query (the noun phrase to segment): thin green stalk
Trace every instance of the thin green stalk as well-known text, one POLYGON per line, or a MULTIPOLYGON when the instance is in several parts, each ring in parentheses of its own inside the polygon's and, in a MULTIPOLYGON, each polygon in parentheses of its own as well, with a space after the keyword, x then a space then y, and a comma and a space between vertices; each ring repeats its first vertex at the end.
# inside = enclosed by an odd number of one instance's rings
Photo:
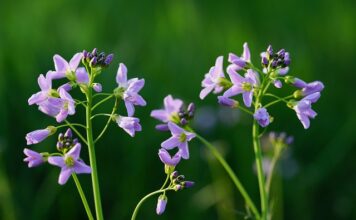
POLYGON ((80 183, 75 173, 72 173, 72 176, 73 178, 79 193, 83 204, 85 208, 86 212, 88 216, 88 219, 93 220, 94 220, 94 219, 89 206, 87 200, 83 191, 80 183))
POLYGON ((145 201, 146 200, 150 197, 157 194, 164 193, 167 191, 172 190, 174 189, 171 188, 167 188, 169 189, 162 189, 152 192, 148 194, 140 200, 138 204, 136 206, 131 218, 131 220, 135 220, 138 213, 139 209, 141 206, 145 201))
POLYGON ((239 105, 236 107, 238 108, 246 113, 249 113, 247 114, 253 115, 253 112, 252 112, 246 108, 239 105))
POLYGON ((246 203, 249 207, 257 219, 260 219, 260 215, 256 207, 251 199, 243 186, 234 172, 224 159, 219 152, 212 144, 196 133, 195 133, 197 137, 211 152, 214 156, 220 163, 228 174, 243 197, 246 203))
MULTIPOLYGON (((98 174, 96 160, 95 150, 95 146, 93 138, 92 123, 91 119, 92 107, 92 90, 93 89, 89 88, 86 94, 87 100, 86 116, 87 134, 87 139, 89 154, 90 163, 92 170, 91 178, 92 180, 92 186, 93 190, 95 207, 96 213, 96 219, 98 220, 102 220, 104 219, 102 211, 99 182, 98 178, 98 174)), ((91 77, 90 81, 91 83, 93 79, 91 77)), ((92 83, 88 84, 91 85, 92 83)))
POLYGON ((268 194, 269 194, 271 186, 272 181, 274 174, 275 168, 279 158, 279 155, 277 155, 273 157, 271 163, 270 168, 270 172, 268 178, 267 176, 266 186, 266 190, 268 194))
POLYGON ((116 97, 115 102, 115 103, 109 118, 108 118, 107 122, 105 126, 102 130, 100 134, 98 136, 94 141, 95 144, 99 139, 100 139, 107 129, 109 125, 112 120, 112 117, 115 113, 118 107, 118 100, 116 97))
POLYGON ((105 102, 114 97, 114 94, 111 94, 111 95, 103 99, 94 105, 91 110, 93 111, 93 110, 105 102))
POLYGON ((164 189, 164 188, 168 182, 168 181, 170 177, 170 176, 168 173, 165 181, 160 189, 160 190, 164 189))

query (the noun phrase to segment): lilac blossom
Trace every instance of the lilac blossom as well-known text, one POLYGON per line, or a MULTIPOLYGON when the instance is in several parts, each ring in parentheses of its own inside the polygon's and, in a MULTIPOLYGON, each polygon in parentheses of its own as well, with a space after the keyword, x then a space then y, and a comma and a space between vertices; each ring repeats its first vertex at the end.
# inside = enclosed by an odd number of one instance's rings
MULTIPOLYGON (((34 94, 29 98, 28 103, 30 105, 36 104, 38 105, 49 98, 50 97, 52 97, 52 92, 56 90, 52 90, 52 81, 49 77, 45 77, 42 73, 38 78, 38 84, 41 90, 41 91, 34 94)), ((51 72, 53 71, 49 71, 47 74, 51 72)))
POLYGON ((156 211, 157 215, 160 215, 164 213, 167 203, 167 198, 166 196, 162 194, 162 195, 159 196, 156 208, 156 211))
POLYGON ((23 152, 27 156, 24 160, 24 162, 28 162, 28 167, 30 168, 35 167, 41 165, 45 161, 42 155, 39 153, 26 148, 25 148, 23 152))
POLYGON ((298 78, 294 78, 286 80, 289 81, 293 84, 292 85, 300 89, 302 89, 302 94, 303 96, 307 96, 314 93, 319 92, 321 92, 324 88, 324 84, 320 81, 315 81, 308 83, 298 78))
POLYGON ((201 98, 199 99, 204 99, 209 93, 213 91, 215 94, 219 93, 224 89, 221 85, 221 78, 225 78, 223 68, 223 56, 220 56, 216 59, 215 66, 211 67, 208 73, 205 74, 205 77, 201 84, 203 88, 200 93, 199 97, 201 98))
POLYGON ((55 67, 55 71, 51 72, 48 76, 52 79, 59 79, 67 77, 75 74, 81 60, 83 56, 83 53, 76 53, 71 59, 68 63, 64 58, 59 55, 54 55, 53 59, 55 67))
POLYGON ((250 59, 250 51, 247 43, 245 42, 243 46, 244 50, 243 49, 243 53, 240 58, 236 55, 232 53, 229 54, 229 56, 228 60, 231 64, 228 66, 227 71, 235 71, 235 72, 244 68, 245 68, 246 64, 251 62, 250 59))
POLYGON ((218 103, 221 105, 226 106, 232 108, 236 108, 239 104, 239 102, 233 99, 228 98, 224 96, 218 96, 218 103))
POLYGON ((311 107, 311 104, 316 102, 320 97, 320 92, 316 92, 305 97, 301 100, 298 102, 296 102, 293 108, 296 111, 298 119, 300 120, 302 124, 305 129, 308 129, 310 125, 310 118, 315 118, 317 114, 311 107))
POLYGON ((45 139, 50 135, 51 135, 51 130, 48 128, 44 129, 42 129, 33 131, 27 134, 26 137, 27 145, 29 145, 36 144, 41 142, 45 139))
POLYGON ((62 105, 59 112, 55 117, 56 117, 57 122, 61 122, 66 119, 68 115, 74 115, 75 113, 75 102, 69 93, 63 89, 60 89, 59 92, 60 97, 62 101, 62 105))
POLYGON ((161 161, 165 164, 171 166, 175 166, 180 162, 181 158, 181 156, 178 152, 172 157, 166 149, 162 148, 160 149, 158 154, 161 161))
POLYGON ((244 103, 247 107, 250 107, 252 102, 254 87, 258 85, 259 84, 259 80, 257 74, 252 70, 250 69, 249 68, 245 74, 245 77, 243 77, 234 71, 228 70, 228 73, 233 84, 233 86, 224 93, 223 96, 227 98, 240 94, 242 94, 244 103))
POLYGON ((141 131, 142 129, 142 128, 139 122, 140 122, 139 118, 132 117, 128 117, 120 116, 119 115, 115 117, 115 119, 119 127, 121 127, 125 131, 132 137, 134 137, 136 131, 141 131))
POLYGON ((174 121, 173 119, 179 116, 178 115, 178 114, 183 104, 183 101, 179 99, 173 99, 172 95, 169 95, 164 98, 164 109, 153 110, 151 113, 151 117, 152 117, 166 123, 169 121, 174 121))
POLYGON ((171 122, 168 122, 168 126, 171 132, 172 136, 161 144, 162 147, 168 150, 178 147, 179 149, 179 153, 183 159, 189 159, 188 141, 192 140, 196 135, 193 133, 185 131, 184 129, 175 124, 171 122))
POLYGON ((63 156, 50 156, 48 159, 48 163, 61 168, 61 171, 59 177, 58 182, 60 185, 64 185, 67 181, 73 172, 79 174, 84 173, 91 173, 91 167, 87 165, 79 158, 80 154, 81 147, 80 143, 77 143, 76 145, 63 156))
POLYGON ((145 81, 144 79, 132 78, 134 79, 127 80, 127 70, 126 66, 122 63, 120 63, 117 74, 116 79, 118 86, 117 90, 120 94, 119 95, 123 98, 128 114, 129 117, 133 116, 135 110, 134 105, 142 106, 146 106, 146 101, 137 93, 143 88, 145 81))
POLYGON ((93 87, 94 91, 98 92, 99 94, 102 90, 102 85, 99 83, 93 83, 93 87))
POLYGON ((267 108, 261 108, 257 109, 253 116, 254 116, 254 119, 258 122, 260 126, 264 127, 268 126, 270 122, 270 118, 269 114, 266 109, 267 108))
POLYGON ((274 80, 273 83, 276 88, 282 88, 282 82, 279 80, 274 80))

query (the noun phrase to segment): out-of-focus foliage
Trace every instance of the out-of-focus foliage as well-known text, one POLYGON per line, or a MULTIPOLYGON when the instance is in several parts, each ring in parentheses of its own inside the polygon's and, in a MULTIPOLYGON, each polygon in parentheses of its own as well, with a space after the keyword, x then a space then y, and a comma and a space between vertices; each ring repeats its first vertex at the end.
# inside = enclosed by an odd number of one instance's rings
MULTIPOLYGON (((326 87, 319 102, 314 107, 319 114, 309 130, 305 131, 293 112, 282 106, 273 107, 270 112, 275 118, 271 130, 285 130, 296 138, 291 150, 293 159, 282 164, 285 178, 278 179, 279 197, 277 219, 315 219, 356 219, 355 125, 356 121, 355 107, 356 15, 356 2, 351 0, 233 1, 154 0, 148 1, 95 1, 1 0, 0 5, 0 212, 1 219, 54 219, 82 219, 86 216, 73 182, 69 181, 65 186, 59 186, 57 182, 58 168, 45 166, 29 170, 23 162, 24 135, 28 132, 56 122, 26 104, 28 97, 38 90, 37 76, 53 68, 52 57, 56 52, 69 59, 75 52, 96 47, 102 50, 115 53, 114 63, 100 78, 106 91, 111 91, 115 85, 114 79, 119 61, 128 65, 129 75, 146 78, 146 85, 142 93, 148 103, 147 107, 137 109, 137 116, 141 118, 143 130, 134 140, 115 125, 111 125, 110 130, 96 148, 103 202, 107 219, 128 219, 136 204, 143 195, 159 187, 164 178, 163 167, 157 156, 160 143, 170 135, 154 131, 155 121, 149 117, 150 111, 161 106, 163 97, 170 93, 189 102, 194 100, 198 107, 196 125, 209 140, 218 142, 232 166, 258 205, 257 179, 253 172, 253 151, 251 143, 251 119, 243 114, 235 114, 217 105, 214 96, 209 96, 205 102, 199 100, 200 83, 204 75, 214 63, 216 57, 230 52, 241 53, 243 42, 248 41, 255 63, 259 62, 259 53, 271 43, 276 49, 282 47, 291 53, 292 61, 290 73, 308 81, 318 79, 324 82, 326 87)), ((191 159, 180 164, 178 169, 197 183, 194 188, 169 195, 167 210, 159 219, 243 219, 245 209, 242 199, 218 164, 207 155, 203 146, 196 142, 191 142, 191 159)), ((156 200, 152 199, 143 206, 138 219, 158 219, 155 213, 156 200)), ((55 147, 55 137, 31 148, 40 151, 46 151, 55 147)), ((85 191, 90 192, 90 177, 79 176, 85 191)), ((99 132, 104 122, 97 121, 94 131, 99 132)), ((110 110, 110 103, 102 109, 110 110)), ((87 193, 91 202, 93 197, 87 193)))

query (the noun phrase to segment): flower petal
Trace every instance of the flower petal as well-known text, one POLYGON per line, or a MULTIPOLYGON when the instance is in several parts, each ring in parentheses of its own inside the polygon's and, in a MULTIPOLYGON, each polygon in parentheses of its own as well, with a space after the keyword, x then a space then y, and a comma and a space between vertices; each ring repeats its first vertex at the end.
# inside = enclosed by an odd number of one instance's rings
POLYGON ((70 67, 67 61, 59 55, 55 54, 57 55, 54 55, 53 60, 54 60, 55 68, 56 72, 61 73, 65 73, 69 68, 70 70, 70 67))
POLYGON ((119 67, 117 72, 116 81, 119 85, 122 84, 126 84, 127 80, 127 69, 125 65, 126 64, 121 63, 120 62, 119 67))
POLYGON ((168 122, 168 126, 170 130, 173 135, 179 135, 184 132, 185 132, 185 130, 177 125, 177 124, 170 122, 168 122))
POLYGON ((183 159, 189 159, 189 152, 188 143, 186 142, 181 142, 179 145, 179 153, 183 159))
POLYGON ((78 67, 81 60, 83 56, 83 53, 79 52, 81 53, 76 53, 72 58, 69 63, 69 66, 72 71, 75 71, 78 67))
POLYGON ((91 173, 91 167, 87 165, 82 161, 78 160, 79 161, 76 161, 73 167, 74 172, 78 174, 85 173, 91 173))
POLYGON ((161 143, 161 147, 162 147, 168 150, 172 149, 177 146, 180 144, 178 143, 180 143, 178 138, 173 136, 171 137, 165 141, 161 143))
POLYGON ((68 156, 72 157, 74 160, 78 160, 78 159, 80 155, 81 148, 81 144, 79 143, 77 143, 71 150, 67 152, 65 156, 67 157, 68 156))
POLYGON ((71 169, 67 167, 63 167, 61 170, 59 177, 58 182, 60 185, 64 185, 68 180, 72 173, 73 172, 72 169, 71 169))
POLYGON ((125 105, 127 110, 128 116, 131 117, 134 115, 135 110, 134 106, 131 102, 127 101, 125 101, 125 105))
POLYGON ((66 165, 65 166, 64 158, 60 156, 52 156, 48 157, 48 160, 47 160, 49 164, 51 164, 55 166, 61 167, 65 167, 66 165))

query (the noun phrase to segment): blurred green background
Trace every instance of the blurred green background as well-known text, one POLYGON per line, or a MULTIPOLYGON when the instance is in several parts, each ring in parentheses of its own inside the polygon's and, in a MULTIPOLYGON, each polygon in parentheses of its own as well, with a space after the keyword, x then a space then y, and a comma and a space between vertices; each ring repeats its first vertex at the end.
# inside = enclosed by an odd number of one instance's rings
MULTIPOLYGON (((354 68, 356 60, 356 1, 349 0, 237 1, 194 1, 188 0, 152 1, 95 1, 1 0, 0 6, 0 219, 85 219, 86 215, 72 179, 64 187, 57 184, 59 169, 48 165, 29 170, 24 162, 25 133, 55 123, 54 119, 44 116, 35 106, 27 107, 27 99, 38 90, 37 79, 38 75, 54 68, 52 56, 57 53, 68 59, 76 52, 96 47, 100 50, 115 54, 114 63, 98 78, 104 86, 104 91, 111 91, 115 86, 114 79, 119 61, 127 65, 130 77, 145 78, 146 84, 141 93, 148 103, 146 107, 137 109, 136 115, 141 119, 143 130, 135 138, 131 138, 114 124, 97 147, 97 157, 106 219, 128 219, 136 204, 143 195, 160 187, 164 179, 163 167, 157 156, 159 144, 170 135, 155 131, 154 127, 157 122, 149 116, 150 110, 161 107, 163 98, 169 93, 188 102, 194 101, 198 107, 195 126, 207 139, 218 144, 256 203, 259 204, 257 179, 253 171, 253 151, 251 143, 251 118, 218 106, 213 95, 203 101, 199 100, 200 83, 204 75, 214 63, 217 56, 234 52, 240 55, 244 41, 249 43, 254 63, 259 63, 259 54, 271 43, 275 49, 284 47, 292 55, 291 73, 307 81, 322 80, 326 87, 319 102, 312 107, 320 114, 312 121, 310 130, 304 130, 293 112, 282 105, 272 107, 270 111, 276 121, 270 126, 271 130, 286 131, 295 137, 295 143, 290 149, 289 156, 281 163, 282 177, 276 181, 278 198, 276 219, 356 219, 356 189, 355 87, 356 75, 354 68)), ((198 140, 190 143, 191 159, 180 164, 178 169, 197 184, 194 188, 170 194, 167 209, 164 215, 157 217, 155 213, 156 198, 144 203, 138 219, 243 219, 244 205, 241 197, 218 164, 208 154, 198 140)), ((55 151, 55 136, 30 148, 40 151, 55 151)), ((80 175, 80 179, 91 203, 89 175, 80 175)), ((105 122, 98 120, 95 124, 95 132, 99 132, 105 122)), ((108 103, 102 110, 110 111, 112 103, 108 103)), ((84 120, 79 110, 75 120, 84 120)), ((84 148, 82 155, 88 163, 87 152, 84 148)))

